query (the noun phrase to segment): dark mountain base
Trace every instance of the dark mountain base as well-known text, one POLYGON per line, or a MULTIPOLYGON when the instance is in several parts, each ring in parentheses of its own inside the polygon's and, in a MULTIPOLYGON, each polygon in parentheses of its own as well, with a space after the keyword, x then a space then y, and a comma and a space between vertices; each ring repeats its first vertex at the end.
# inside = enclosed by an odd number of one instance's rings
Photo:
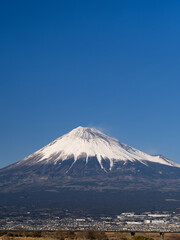
POLYGON ((126 162, 120 161, 114 165, 110 172, 107 165, 105 169, 105 165, 108 164, 108 158, 104 163, 104 169, 101 168, 97 159, 91 157, 85 165, 85 159, 82 158, 75 162, 73 158, 56 164, 38 164, 30 166, 28 165, 22 165, 14 167, 12 166, 0 170, 0 191, 9 192, 7 191, 14 192, 21 191, 25 189, 33 190, 34 188, 45 189, 51 189, 57 191, 63 188, 68 188, 71 190, 93 190, 97 191, 114 190, 146 190, 169 191, 180 191, 180 168, 149 162, 145 164, 135 161, 134 162, 128 161, 126 162))
POLYGON ((113 215, 117 215, 123 212, 132 212, 141 213, 147 211, 172 211, 179 212, 180 206, 180 192, 171 192, 143 191, 110 191, 110 190, 102 192, 90 191, 71 191, 64 189, 57 191, 52 191, 48 190, 44 191, 38 191, 30 192, 26 191, 14 193, 0 193, 0 212, 6 210, 6 214, 13 209, 18 211, 19 213, 19 209, 23 209, 24 212, 31 211, 41 211, 45 208, 44 213, 50 209, 52 212, 57 209, 62 212, 65 211, 80 216, 89 214, 97 217, 103 215, 109 216, 113 215))
POLYGON ((87 165, 83 158, 74 163, 74 159, 70 159, 55 165, 51 164, 21 165, 14 168, 13 166, 0 170, 0 205, 1 209, 17 211, 22 208, 24 212, 33 211, 53 211, 60 212, 65 215, 67 211, 71 214, 75 213, 77 215, 88 214, 100 216, 101 215, 117 215, 122 212, 127 212, 131 211, 141 213, 145 211, 179 211, 180 207, 180 168, 172 167, 165 165, 154 163, 143 164, 137 161, 133 162, 127 161, 126 163, 120 161, 114 165, 110 172, 107 158, 103 164, 105 171, 101 168, 96 158, 90 158, 87 165))

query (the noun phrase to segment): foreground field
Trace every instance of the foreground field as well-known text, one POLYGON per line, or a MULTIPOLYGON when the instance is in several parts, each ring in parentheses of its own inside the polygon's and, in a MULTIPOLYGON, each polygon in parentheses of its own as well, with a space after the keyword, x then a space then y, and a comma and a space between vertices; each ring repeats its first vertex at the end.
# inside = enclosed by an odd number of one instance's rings
POLYGON ((167 240, 180 240, 180 233, 165 233, 164 235, 159 233, 135 233, 134 237, 133 234, 128 232, 111 232, 89 231, 83 231, 79 232, 67 231, 63 231, 59 230, 55 232, 27 232, 23 231, 19 232, 18 231, 14 232, 10 232, 0 231, 0 240, 74 240, 72 239, 81 240, 94 240, 126 240, 158 240, 162 239, 167 240))

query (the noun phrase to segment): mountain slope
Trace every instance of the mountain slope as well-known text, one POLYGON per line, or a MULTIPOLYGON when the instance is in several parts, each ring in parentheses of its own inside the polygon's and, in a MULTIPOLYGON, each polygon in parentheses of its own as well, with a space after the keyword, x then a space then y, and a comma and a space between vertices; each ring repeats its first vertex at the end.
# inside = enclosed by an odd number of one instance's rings
POLYGON ((162 186, 167 188, 170 187, 179 181, 180 171, 180 165, 162 156, 152 156, 142 152, 125 144, 121 143, 117 140, 108 136, 93 128, 87 128, 79 127, 57 139, 43 148, 20 161, 5 168, 0 170, 0 187, 6 186, 10 186, 13 180, 15 186, 21 187, 24 186, 47 186, 79 188, 79 187, 84 188, 89 187, 98 188, 142 188, 157 187, 162 186))
POLYGON ((64 161, 72 157, 74 158, 74 161, 76 161, 83 156, 87 157, 86 158, 86 164, 88 161, 88 157, 97 157, 97 159, 102 168, 102 159, 109 159, 110 163, 110 170, 111 170, 115 162, 122 161, 129 161, 133 162, 138 160, 140 162, 144 164, 148 164, 147 162, 157 163, 175 167, 180 167, 180 165, 161 156, 152 156, 142 152, 125 144, 121 143, 117 140, 108 136, 93 128, 88 128, 78 127, 67 134, 57 139, 43 148, 31 155, 17 163, 14 167, 27 164, 27 165, 31 165, 39 163, 47 164, 49 163, 56 164, 60 160, 64 161))

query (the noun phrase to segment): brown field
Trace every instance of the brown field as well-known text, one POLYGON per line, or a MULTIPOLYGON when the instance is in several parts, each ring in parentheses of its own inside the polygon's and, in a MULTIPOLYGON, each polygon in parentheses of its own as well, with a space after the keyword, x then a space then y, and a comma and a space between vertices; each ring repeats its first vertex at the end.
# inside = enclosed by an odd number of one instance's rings
POLYGON ((180 240, 180 233, 166 233, 164 234, 164 238, 159 234, 161 233, 135 233, 135 236, 131 237, 131 233, 125 232, 124 233, 120 232, 111 232, 89 231, 83 231, 79 232, 67 231, 63 231, 59 230, 55 232, 28 232, 24 231, 18 232, 19 231, 13 232, 8 232, 0 231, 0 240, 74 240, 72 239, 80 240, 84 240, 88 239, 93 240, 124 240, 158 240, 162 239, 167 240, 180 240))

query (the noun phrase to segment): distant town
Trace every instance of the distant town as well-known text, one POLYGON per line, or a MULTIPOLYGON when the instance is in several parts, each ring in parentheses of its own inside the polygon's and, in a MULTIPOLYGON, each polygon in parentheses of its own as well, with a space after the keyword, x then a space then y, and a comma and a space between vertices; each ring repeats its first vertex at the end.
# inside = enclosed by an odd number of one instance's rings
POLYGON ((0 223, 0 230, 15 230, 21 227, 25 228, 28 230, 36 230, 45 231, 43 230, 53 231, 58 229, 80 231, 87 230, 116 231, 122 231, 159 232, 180 232, 180 214, 178 213, 165 211, 161 212, 144 212, 140 214, 137 214, 133 212, 126 212, 118 214, 114 216, 101 216, 99 217, 82 214, 82 217, 77 216, 77 212, 71 213, 65 209, 63 212, 57 209, 53 211, 49 209, 37 210, 27 212, 23 212, 23 208, 20 208, 18 212, 15 210, 10 213, 5 214, 5 208, 3 208, 3 213, 1 208, 0 211, 1 216, 0 223))

